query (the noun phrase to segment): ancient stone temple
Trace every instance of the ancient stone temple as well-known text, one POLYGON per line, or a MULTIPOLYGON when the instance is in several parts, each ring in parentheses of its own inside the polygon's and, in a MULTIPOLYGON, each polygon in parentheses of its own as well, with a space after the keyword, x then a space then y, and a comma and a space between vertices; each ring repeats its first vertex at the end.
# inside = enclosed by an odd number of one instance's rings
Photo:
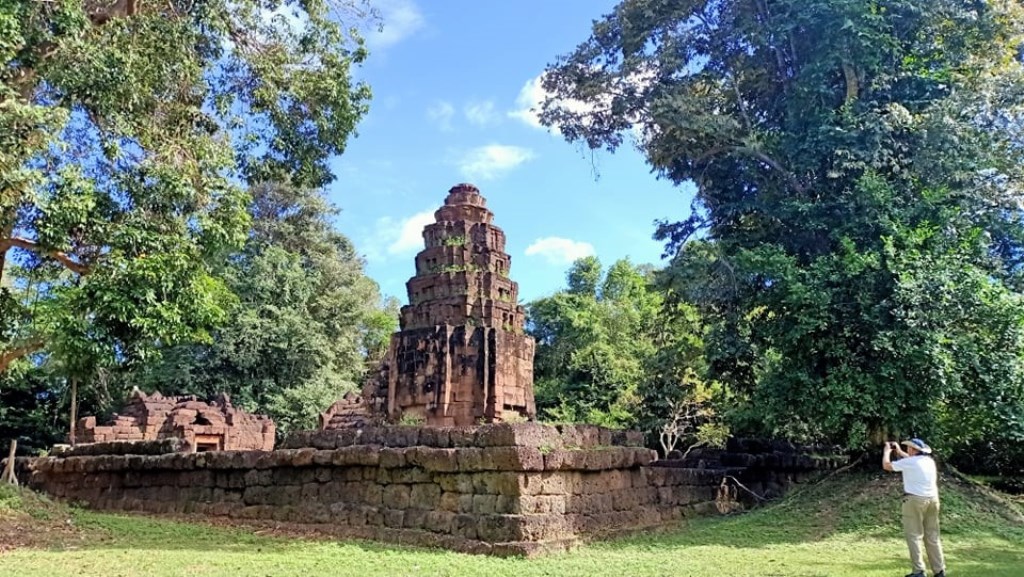
POLYGON ((342 399, 321 416, 321 428, 353 427, 374 417, 448 427, 534 418, 533 369, 534 340, 524 333, 524 309, 517 304, 518 285, 509 278, 510 257, 505 251, 505 233, 492 223, 494 217, 475 185, 461 184, 451 188, 442 206, 435 213, 436 222, 424 227, 425 248, 415 257, 416 274, 407 283, 409 304, 401 309, 400 331, 392 336, 387 355, 378 372, 370 377, 361 399, 342 399))
POLYGON ((148 395, 136 389, 120 414, 115 414, 110 425, 97 425, 96 416, 84 417, 76 423, 76 441, 83 443, 95 443, 115 441, 149 441, 168 438, 179 438, 189 442, 192 451, 229 450, 273 450, 275 438, 275 424, 268 416, 254 415, 233 407, 227 394, 222 394, 209 403, 198 400, 196 396, 163 396, 158 392, 148 395))

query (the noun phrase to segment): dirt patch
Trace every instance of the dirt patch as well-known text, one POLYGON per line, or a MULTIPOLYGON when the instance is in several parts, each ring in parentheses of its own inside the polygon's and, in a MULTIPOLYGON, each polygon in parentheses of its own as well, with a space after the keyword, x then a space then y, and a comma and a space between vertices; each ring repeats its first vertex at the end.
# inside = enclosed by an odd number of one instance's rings
POLYGON ((85 532, 76 526, 67 507, 26 490, 12 488, 0 489, 0 556, 14 549, 27 548, 55 548, 72 549, 80 546, 91 540, 85 532))

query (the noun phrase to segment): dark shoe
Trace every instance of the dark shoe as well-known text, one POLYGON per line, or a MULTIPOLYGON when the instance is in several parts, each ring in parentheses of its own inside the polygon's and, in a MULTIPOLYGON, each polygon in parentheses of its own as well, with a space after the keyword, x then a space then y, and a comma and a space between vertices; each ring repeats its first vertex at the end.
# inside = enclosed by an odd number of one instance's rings
MULTIPOLYGON (((913 573, 906 575, 906 577, 926 577, 926 575, 924 571, 913 573)), ((945 577, 943 576, 938 576, 941 577, 945 577)))
POLYGON ((946 577, 945 572, 944 570, 937 573, 935 573, 933 577, 946 577))

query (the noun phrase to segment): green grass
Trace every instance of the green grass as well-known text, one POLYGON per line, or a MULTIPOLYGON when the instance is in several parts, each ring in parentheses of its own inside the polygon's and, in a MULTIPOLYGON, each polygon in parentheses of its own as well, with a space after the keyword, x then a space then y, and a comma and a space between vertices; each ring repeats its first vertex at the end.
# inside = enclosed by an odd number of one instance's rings
MULTIPOLYGON (((366 543, 260 536, 244 530, 182 523, 164 519, 71 511, 73 523, 90 538, 76 540, 73 549, 59 539, 37 548, 21 548, 0 556, 0 575, 53 577, 76 575, 120 577, 151 576, 430 576, 545 576, 802 577, 842 575, 876 577, 905 575, 908 558, 898 525, 899 487, 896 475, 851 474, 797 492, 782 502, 741 515, 693 520, 683 529, 592 544, 570 552, 534 559, 501 559, 366 543)), ((974 488, 946 478, 943 484, 943 536, 951 577, 1024 577, 1024 526, 1020 511, 1004 502, 991 499, 974 488)))

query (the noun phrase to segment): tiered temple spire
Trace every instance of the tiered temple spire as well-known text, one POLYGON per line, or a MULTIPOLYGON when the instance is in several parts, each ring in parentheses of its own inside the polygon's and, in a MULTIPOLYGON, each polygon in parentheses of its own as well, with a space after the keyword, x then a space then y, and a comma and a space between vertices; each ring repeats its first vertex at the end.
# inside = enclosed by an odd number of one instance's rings
POLYGON ((430 425, 465 425, 534 417, 533 370, 534 340, 523 332, 525 317, 524 308, 517 304, 519 286, 509 278, 511 257, 505 252, 505 233, 492 223, 494 217, 476 186, 461 183, 450 189, 443 205, 435 213, 435 223, 426 226, 423 235, 426 247, 416 256, 416 275, 407 282, 409 304, 401 309, 400 332, 393 334, 385 362, 366 385, 358 417, 340 417, 357 409, 351 399, 340 401, 321 417, 323 428, 350 426, 374 416, 393 421, 420 422, 430 425))

